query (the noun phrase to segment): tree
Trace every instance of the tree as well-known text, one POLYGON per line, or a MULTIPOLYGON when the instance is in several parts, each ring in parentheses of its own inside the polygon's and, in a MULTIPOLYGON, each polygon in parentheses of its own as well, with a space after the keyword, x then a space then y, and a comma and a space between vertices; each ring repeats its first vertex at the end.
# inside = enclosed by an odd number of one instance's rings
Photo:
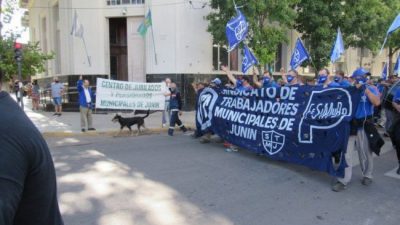
POLYGON ((297 5, 296 9, 298 14, 294 28, 302 34, 302 38, 306 41, 306 45, 309 49, 309 53, 311 57, 316 70, 316 72, 329 64, 330 54, 336 35, 337 28, 342 27, 344 10, 344 6, 341 0, 329 0, 323 1, 319 0, 313 1, 305 0, 301 0, 297 5))
MULTIPOLYGON (((16 0, 9 0, 4 2, 4 6, 3 4, 3 0, 0 0, 0 18, 2 18, 2 20, 0 20, 0 42, 3 42, 3 22, 8 23, 10 23, 12 19, 12 17, 16 9, 16 7, 18 3, 16 0)), ((0 66, 0 84, 4 74, 0 66)), ((0 56, 0 60, 2 61, 3 60, 0 56)))
MULTIPOLYGON (((362 50, 366 49, 370 50, 374 54, 376 54, 380 48, 388 27, 388 15, 392 12, 391 5, 387 4, 394 1, 389 1, 375 0, 360 0, 356 1, 345 1, 345 14, 343 26, 344 40, 347 46, 349 46, 362 49, 362 50)), ((360 54, 360 66, 362 66, 362 62, 363 54, 360 54)))
MULTIPOLYGON (((2 0, 0 0, 0 42, 2 42, 2 32, 3 24, 1 20, 2 16, 3 7, 2 6, 2 0)), ((0 90, 1 88, 1 84, 3 77, 3 72, 1 68, 0 69, 0 90)), ((0 61, 2 60, 0 57, 0 61)))
MULTIPOLYGON (((38 42, 34 43, 29 43, 23 46, 22 74, 23 78, 40 73, 45 72, 45 65, 46 61, 54 58, 54 53, 48 54, 42 52, 39 46, 38 42)), ((18 73, 17 68, 17 64, 14 57, 14 47, 15 39, 12 35, 11 37, 7 37, 0 40, 0 57, 1 59, 0 64, 0 68, 3 72, 3 75, 6 80, 10 79, 18 73)))
MULTIPOLYGON (((389 56, 388 54, 389 60, 389 75, 393 75, 393 58, 395 55, 400 49, 400 30, 398 30, 393 33, 392 33, 388 39, 387 45, 385 46, 389 48, 389 56)), ((389 8, 390 9, 387 16, 386 25, 384 29, 388 29, 390 25, 396 17, 400 11, 400 1, 396 0, 384 0, 384 2, 389 8)))
POLYGON ((389 49, 389 56, 388 54, 389 61, 389 65, 388 65, 390 69, 389 71, 389 75, 393 75, 394 71, 393 72, 394 67, 393 62, 393 58, 395 55, 400 49, 400 30, 399 30, 395 32, 389 37, 389 41, 387 42, 387 46, 389 49))
MULTIPOLYGON (((262 64, 272 63, 276 58, 276 53, 280 44, 287 41, 287 35, 288 29, 292 27, 296 16, 294 6, 299 0, 282 0, 278 1, 274 0, 254 0, 250 1, 244 0, 239 0, 235 2, 239 6, 244 6, 240 9, 246 17, 249 24, 250 31, 246 43, 253 50, 255 55, 262 64)), ((208 32, 212 33, 213 39, 215 44, 226 45, 225 27, 227 22, 234 16, 236 15, 234 3, 232 0, 211 0, 211 8, 215 10, 205 18, 209 21, 208 32)))

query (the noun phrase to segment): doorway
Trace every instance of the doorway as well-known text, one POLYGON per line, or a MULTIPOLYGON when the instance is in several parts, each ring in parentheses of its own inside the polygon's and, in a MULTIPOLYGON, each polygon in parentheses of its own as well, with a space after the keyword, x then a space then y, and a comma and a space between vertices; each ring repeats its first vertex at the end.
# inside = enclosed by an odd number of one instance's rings
POLYGON ((110 63, 110 73, 111 79, 124 81, 128 81, 128 68, 127 45, 127 18, 109 18, 109 29, 110 63))

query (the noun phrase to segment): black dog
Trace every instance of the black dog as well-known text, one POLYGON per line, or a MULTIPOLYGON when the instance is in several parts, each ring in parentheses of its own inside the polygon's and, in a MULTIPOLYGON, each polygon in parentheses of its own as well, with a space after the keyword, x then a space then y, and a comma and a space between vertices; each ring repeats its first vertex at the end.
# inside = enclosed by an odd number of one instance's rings
POLYGON ((124 127, 127 127, 130 131, 132 135, 133 133, 131 127, 132 126, 136 124, 138 129, 138 131, 137 135, 139 135, 141 132, 141 127, 146 128, 144 124, 144 120, 149 116, 150 112, 150 110, 148 110, 147 113, 147 115, 143 117, 139 117, 123 118, 121 115, 117 114, 115 116, 112 120, 113 123, 119 122, 120 126, 120 130, 118 134, 120 134, 122 131, 124 127))

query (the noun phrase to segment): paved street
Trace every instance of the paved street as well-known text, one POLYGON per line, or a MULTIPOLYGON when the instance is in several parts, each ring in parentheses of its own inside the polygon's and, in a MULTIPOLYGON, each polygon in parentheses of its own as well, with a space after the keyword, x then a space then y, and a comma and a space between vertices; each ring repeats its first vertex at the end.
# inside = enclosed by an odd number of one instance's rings
MULTIPOLYGON (((28 101, 26 109, 26 113, 40 131, 45 134, 77 134, 81 133, 80 118, 79 112, 64 112, 61 117, 53 116, 53 112, 38 112, 30 110, 30 105, 28 101)), ((106 114, 93 114, 93 123, 98 132, 104 133, 111 132, 116 133, 120 128, 119 124, 111 121, 116 113, 110 113, 106 114)), ((159 130, 162 126, 162 112, 157 112, 151 114, 145 121, 146 127, 152 130, 159 130)), ((185 112, 182 117, 182 121, 189 126, 194 126, 194 112, 185 112)), ((122 113, 122 117, 144 116, 144 114, 134 115, 131 113, 122 113)), ((136 126, 133 126, 135 132, 137 131, 136 126)), ((129 129, 124 128, 126 132, 129 129)))
POLYGON ((399 209, 400 196, 399 192, 400 180, 384 175, 397 165, 394 151, 388 152, 376 159, 374 183, 369 187, 363 187, 359 181, 361 176, 359 167, 355 167, 353 181, 345 192, 335 193, 330 190, 331 177, 302 167, 271 161, 248 152, 226 153, 221 144, 211 144, 203 145, 186 135, 179 134, 172 138, 162 135, 114 138, 110 137, 87 137, 47 138, 50 147, 55 160, 55 166, 57 171, 61 209, 67 225, 129 225, 138 224, 163 225, 168 224, 179 225, 183 224, 226 225, 230 224, 251 225, 265 224, 278 225, 307 225, 312 224, 325 225, 397 225, 400 220, 399 209))

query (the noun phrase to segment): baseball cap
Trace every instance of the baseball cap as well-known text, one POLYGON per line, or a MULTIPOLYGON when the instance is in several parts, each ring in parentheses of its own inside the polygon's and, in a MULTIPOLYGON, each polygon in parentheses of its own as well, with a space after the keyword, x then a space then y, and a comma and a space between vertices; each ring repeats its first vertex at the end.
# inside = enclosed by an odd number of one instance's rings
POLYGON ((353 78, 361 76, 364 76, 369 73, 368 71, 361 67, 357 69, 353 72, 353 73, 351 77, 353 78))
POLYGON ((219 78, 215 78, 215 79, 211 81, 211 83, 215 83, 216 85, 220 85, 222 83, 220 79, 219 78))

